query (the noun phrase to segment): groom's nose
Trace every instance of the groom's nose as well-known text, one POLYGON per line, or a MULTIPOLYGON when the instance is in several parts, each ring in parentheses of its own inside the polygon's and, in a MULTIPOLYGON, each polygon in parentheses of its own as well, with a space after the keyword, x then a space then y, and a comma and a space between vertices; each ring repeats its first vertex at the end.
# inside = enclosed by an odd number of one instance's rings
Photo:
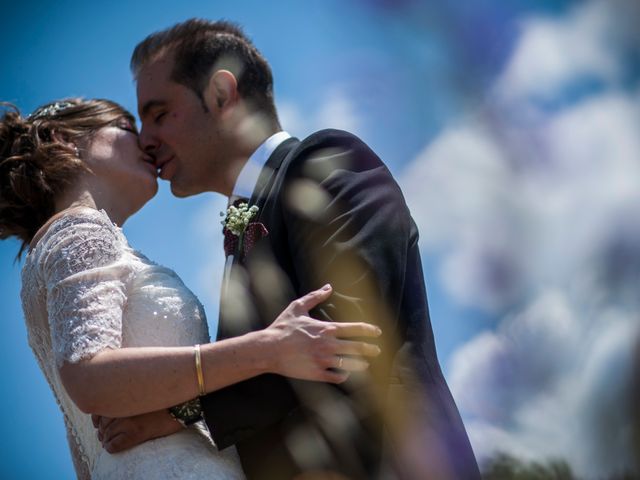
POLYGON ((144 129, 144 124, 141 128, 139 136, 139 144, 141 149, 145 152, 153 156, 159 146, 159 142, 154 136, 149 133, 148 129, 144 129))

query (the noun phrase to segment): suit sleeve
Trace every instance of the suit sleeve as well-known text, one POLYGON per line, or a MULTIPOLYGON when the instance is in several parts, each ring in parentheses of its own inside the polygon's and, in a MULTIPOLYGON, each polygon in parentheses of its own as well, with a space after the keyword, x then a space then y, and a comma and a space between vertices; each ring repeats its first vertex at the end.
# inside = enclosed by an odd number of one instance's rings
MULTIPOLYGON (((297 295, 302 295, 327 283, 332 283, 334 293, 330 301, 315 312, 315 316, 331 321, 375 323, 383 329, 382 346, 386 354, 378 364, 390 366, 390 358, 400 347, 406 336, 406 319, 401 318, 407 279, 407 264, 412 246, 416 247, 418 235, 401 192, 387 168, 369 148, 355 137, 344 135, 328 147, 316 148, 292 166, 290 178, 284 191, 283 205, 289 245, 297 278, 297 295)), ((426 315, 426 300, 425 296, 421 313, 426 315)))
MULTIPOLYGON (((352 444, 358 444, 359 429, 370 436, 384 424, 397 446, 408 441, 424 446, 425 456, 417 461, 404 450, 392 454, 412 471, 424 473, 425 477, 478 478, 477 466, 462 422, 439 366, 430 320, 418 245, 418 233, 399 187, 386 167, 368 147, 356 138, 344 135, 339 147, 319 148, 294 167, 284 201, 289 244, 295 267, 299 296, 330 281, 334 288, 333 297, 315 313, 316 317, 339 322, 360 321, 377 324, 384 332, 380 340, 383 354, 371 364, 369 371, 345 388, 339 387, 343 405, 352 412, 354 424, 360 423, 351 433, 352 444)), ((376 452, 361 450, 355 453, 359 459, 376 458, 376 452)), ((332 434, 329 421, 318 426, 328 438, 332 434)), ((345 431, 334 435, 339 439, 345 431)))

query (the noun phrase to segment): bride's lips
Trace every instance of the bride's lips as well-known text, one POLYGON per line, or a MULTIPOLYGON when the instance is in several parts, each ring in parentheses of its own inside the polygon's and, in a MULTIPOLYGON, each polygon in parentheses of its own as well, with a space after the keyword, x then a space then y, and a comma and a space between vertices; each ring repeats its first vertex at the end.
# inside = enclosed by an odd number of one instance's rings
POLYGON ((143 154, 140 158, 140 160, 153 175, 157 178, 158 174, 154 159, 151 155, 143 154))
POLYGON ((144 163, 149 170, 149 171, 153 173, 154 177, 156 177, 158 176, 158 172, 156 166, 152 163, 146 160, 143 160, 144 163))

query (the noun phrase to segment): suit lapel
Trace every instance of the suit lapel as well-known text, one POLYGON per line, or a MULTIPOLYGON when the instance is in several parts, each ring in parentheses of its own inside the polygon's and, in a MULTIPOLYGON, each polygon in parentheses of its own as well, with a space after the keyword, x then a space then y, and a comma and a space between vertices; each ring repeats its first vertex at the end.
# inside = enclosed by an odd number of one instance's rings
MULTIPOLYGON (((267 199, 270 195, 277 172, 288 154, 293 151, 300 142, 297 138, 291 137, 280 144, 271 155, 261 171, 255 188, 249 202, 250 206, 255 205, 259 207, 258 215, 253 221, 259 222, 263 212, 263 208, 267 199)), ((239 261, 239 256, 231 255, 226 259, 222 282, 218 331, 218 338, 225 338, 230 335, 226 332, 225 312, 225 298, 228 293, 230 279, 234 268, 239 261)))
POLYGON ((257 205, 259 209, 257 222, 260 218, 264 204, 270 192, 278 170, 289 153, 300 143, 297 138, 291 137, 286 140, 279 145, 268 159, 259 176, 257 183, 250 200, 250 205, 257 205))
MULTIPOLYGON (((251 197, 249 200, 249 206, 257 205, 259 209, 256 217, 251 220, 254 222, 260 222, 261 220, 265 203, 268 198, 278 171, 284 160, 291 151, 300 143, 298 139, 294 137, 290 137, 281 143, 273 152, 262 169, 251 197)), ((225 269, 223 280, 223 285, 231 267, 229 264, 225 269)), ((239 254, 232 257, 232 264, 235 265, 239 260, 239 254)))

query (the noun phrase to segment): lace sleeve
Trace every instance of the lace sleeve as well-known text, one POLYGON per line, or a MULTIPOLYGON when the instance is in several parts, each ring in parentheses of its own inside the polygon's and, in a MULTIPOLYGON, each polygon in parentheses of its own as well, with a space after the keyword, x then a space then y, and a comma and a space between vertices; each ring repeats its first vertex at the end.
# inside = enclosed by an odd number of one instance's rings
POLYGON ((117 348, 121 347, 122 313, 126 298, 125 289, 130 271, 122 260, 124 241, 119 231, 110 222, 107 217, 99 212, 77 214, 64 218, 54 224, 46 235, 41 262, 43 278, 47 288, 47 307, 53 351, 58 369, 65 362, 74 363, 91 357, 105 348, 117 348))

